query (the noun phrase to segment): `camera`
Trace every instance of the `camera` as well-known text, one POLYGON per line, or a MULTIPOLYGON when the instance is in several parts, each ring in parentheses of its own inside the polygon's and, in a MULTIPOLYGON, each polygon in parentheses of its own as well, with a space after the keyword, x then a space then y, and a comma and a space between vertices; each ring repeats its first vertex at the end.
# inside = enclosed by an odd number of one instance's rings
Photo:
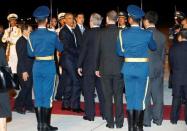
POLYGON ((171 28, 169 28, 169 39, 175 39, 175 35, 176 37, 178 33, 182 28, 182 25, 178 24, 176 24, 171 28))

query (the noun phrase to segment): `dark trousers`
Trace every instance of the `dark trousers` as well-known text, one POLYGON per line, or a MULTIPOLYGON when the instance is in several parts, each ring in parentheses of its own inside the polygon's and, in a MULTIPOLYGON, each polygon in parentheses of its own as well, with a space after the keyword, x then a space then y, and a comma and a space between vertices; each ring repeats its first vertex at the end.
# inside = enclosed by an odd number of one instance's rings
POLYGON ((99 98, 100 112, 101 116, 105 117, 104 114, 105 110, 104 112, 104 97, 101 86, 100 79, 98 78, 94 75, 87 75, 83 77, 83 79, 82 83, 84 96, 85 108, 85 115, 89 118, 94 118, 95 114, 95 89, 97 90, 98 98, 99 98))
POLYGON ((101 79, 102 89, 104 95, 105 101, 105 114, 106 120, 109 125, 114 125, 114 121, 113 106, 113 99, 114 97, 115 112, 116 110, 115 117, 115 121, 116 125, 123 125, 124 119, 123 99, 123 90, 124 86, 122 76, 120 75, 102 75, 101 79))
POLYGON ((26 108, 24 109, 29 110, 33 108, 32 93, 32 91, 33 81, 32 76, 30 72, 28 80, 26 81, 25 82, 22 78, 22 74, 18 74, 20 84, 21 88, 20 92, 19 92, 18 96, 15 101, 15 108, 26 108))
POLYGON ((157 77, 155 78, 150 78, 149 80, 149 84, 146 97, 145 102, 146 110, 145 108, 144 115, 144 124, 147 125, 151 125, 151 121, 153 120, 154 122, 158 124, 162 124, 163 116, 163 77, 157 77), (151 104, 151 98, 153 102, 153 107, 151 104))
POLYGON ((63 68, 66 73, 66 75, 64 79, 66 79, 64 88, 64 96, 62 106, 65 107, 71 107, 72 109, 76 109, 80 108, 80 96, 81 92, 80 83, 79 77, 76 70, 77 69, 76 64, 77 66, 77 58, 73 58, 69 59, 70 58, 64 58, 63 61, 63 68))
POLYGON ((174 91, 173 93, 172 106, 170 119, 172 123, 177 123, 177 122, 179 118, 180 109, 182 101, 181 96, 184 92, 184 97, 186 102, 185 105, 185 120, 187 125, 187 86, 180 86, 178 87, 172 87, 174 88, 178 88, 178 89, 180 92, 180 94, 175 95, 174 91))
POLYGON ((64 84, 66 80, 65 81, 66 75, 65 71, 63 71, 62 74, 59 75, 59 81, 57 89, 57 92, 55 98, 57 99, 61 99, 63 97, 64 93, 64 87, 65 85, 64 84))

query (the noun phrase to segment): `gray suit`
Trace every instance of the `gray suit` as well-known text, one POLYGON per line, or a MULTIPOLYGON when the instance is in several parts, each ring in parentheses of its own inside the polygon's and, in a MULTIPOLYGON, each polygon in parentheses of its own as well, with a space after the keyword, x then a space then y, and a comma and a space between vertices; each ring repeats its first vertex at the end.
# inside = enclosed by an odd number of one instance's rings
POLYGON ((165 49, 166 37, 159 31, 156 28, 152 27, 147 29, 153 32, 153 37, 155 41, 157 44, 157 50, 153 52, 150 51, 149 54, 150 61, 149 70, 149 76, 150 80, 149 81, 149 85, 145 101, 146 107, 144 114, 144 125, 151 126, 151 121, 152 121, 158 125, 160 125, 162 124, 163 116, 163 79, 164 69, 163 67, 164 63, 165 49), (151 106, 151 98, 153 102, 153 106, 151 106))

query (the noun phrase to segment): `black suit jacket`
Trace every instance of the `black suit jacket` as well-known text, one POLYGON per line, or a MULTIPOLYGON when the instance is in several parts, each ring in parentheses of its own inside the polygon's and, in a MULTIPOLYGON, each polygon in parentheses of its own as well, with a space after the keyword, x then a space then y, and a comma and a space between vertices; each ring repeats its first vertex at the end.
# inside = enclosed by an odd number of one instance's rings
POLYGON ((87 30, 85 34, 83 43, 80 55, 79 54, 78 65, 79 68, 83 68, 83 75, 93 75, 95 74, 95 70, 96 66, 95 67, 96 61, 95 63, 96 51, 96 46, 97 36, 100 30, 97 26, 97 28, 94 28, 87 30))
POLYGON ((103 75, 119 75, 121 71, 123 59, 122 57, 117 56, 116 49, 116 45, 119 32, 119 30, 117 26, 115 25, 108 25, 107 27, 101 30, 98 36, 96 55, 96 70, 99 70, 102 76, 103 75))
POLYGON ((149 57, 150 59, 149 66, 150 64, 149 69, 149 77, 151 78, 163 76, 164 69, 165 53, 166 38, 163 33, 160 32, 160 31, 153 27, 151 27, 146 30, 148 30, 152 32, 153 32, 153 38, 155 41, 157 45, 157 50, 155 51, 149 51, 149 57))
POLYGON ((181 42, 177 44, 176 45, 171 47, 169 54, 169 58, 170 66, 172 73, 172 85, 175 85, 173 86, 171 87, 175 87, 183 85, 187 85, 187 79, 186 81, 187 75, 187 60, 186 62, 187 58, 187 42, 181 42))
POLYGON ((6 55, 5 54, 5 50, 2 44, 0 44, 0 66, 7 66, 6 55))
POLYGON ((75 57, 77 57, 79 52, 79 46, 77 41, 75 44, 75 41, 74 36, 66 25, 60 30, 59 35, 59 37, 62 42, 64 46, 64 50, 63 55, 67 55, 75 57))
POLYGON ((16 50, 18 58, 17 70, 18 74, 22 74, 24 72, 28 72, 30 75, 32 72, 33 63, 34 59, 28 56, 27 49, 27 39, 24 37, 22 36, 17 40, 16 45, 16 50))
POLYGON ((80 48, 82 48, 83 42, 87 29, 84 25, 83 28, 84 26, 85 30, 83 34, 82 33, 78 25, 76 25, 75 29, 75 33, 77 38, 77 42, 80 46, 80 48))

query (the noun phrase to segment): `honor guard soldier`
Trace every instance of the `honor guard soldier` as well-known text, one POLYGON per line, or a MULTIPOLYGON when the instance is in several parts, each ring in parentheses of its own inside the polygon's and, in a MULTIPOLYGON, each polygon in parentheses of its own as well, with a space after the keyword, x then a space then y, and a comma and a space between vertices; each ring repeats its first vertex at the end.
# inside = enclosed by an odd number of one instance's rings
POLYGON ((127 22, 127 14, 126 13, 121 11, 120 13, 119 11, 118 18, 118 26, 120 29, 124 29, 128 26, 126 24, 127 22))
POLYGON ((18 39, 22 36, 21 29, 17 27, 17 23, 18 15, 14 13, 7 15, 7 19, 9 22, 9 27, 6 29, 2 38, 2 42, 5 43, 7 43, 6 53, 6 57, 8 62, 8 64, 11 68, 13 75, 14 73, 14 78, 16 81, 17 88, 19 88, 17 73, 17 64, 18 60, 16 50, 16 43, 18 39))
POLYGON ((38 127, 38 131, 55 131, 59 129, 56 127, 52 127, 50 124, 51 112, 53 95, 56 71, 55 63, 54 58, 54 52, 56 48, 59 52, 63 52, 63 45, 59 40, 57 34, 51 31, 47 30, 46 26, 48 21, 47 19, 49 15, 49 8, 45 6, 40 6, 33 12, 33 16, 34 16, 38 25, 38 29, 37 29, 31 33, 27 43, 28 49, 28 53, 30 57, 35 57, 35 59, 33 67, 33 81, 34 85, 35 103, 35 110, 38 124, 37 129, 38 127))
POLYGON ((129 131, 143 131, 143 111, 145 108, 145 102, 144 102, 148 85, 149 80, 148 73, 149 68, 148 49, 155 50, 157 49, 156 44, 153 39, 152 33, 149 31, 144 30, 139 27, 139 23, 144 14, 143 10, 141 10, 138 6, 134 5, 129 5, 127 9, 128 15, 129 15, 128 20, 128 21, 131 26, 131 27, 119 33, 119 38, 117 42, 117 51, 118 55, 124 57, 124 62, 121 73, 122 72, 124 77, 126 94, 127 106, 128 121, 128 125, 129 131))

